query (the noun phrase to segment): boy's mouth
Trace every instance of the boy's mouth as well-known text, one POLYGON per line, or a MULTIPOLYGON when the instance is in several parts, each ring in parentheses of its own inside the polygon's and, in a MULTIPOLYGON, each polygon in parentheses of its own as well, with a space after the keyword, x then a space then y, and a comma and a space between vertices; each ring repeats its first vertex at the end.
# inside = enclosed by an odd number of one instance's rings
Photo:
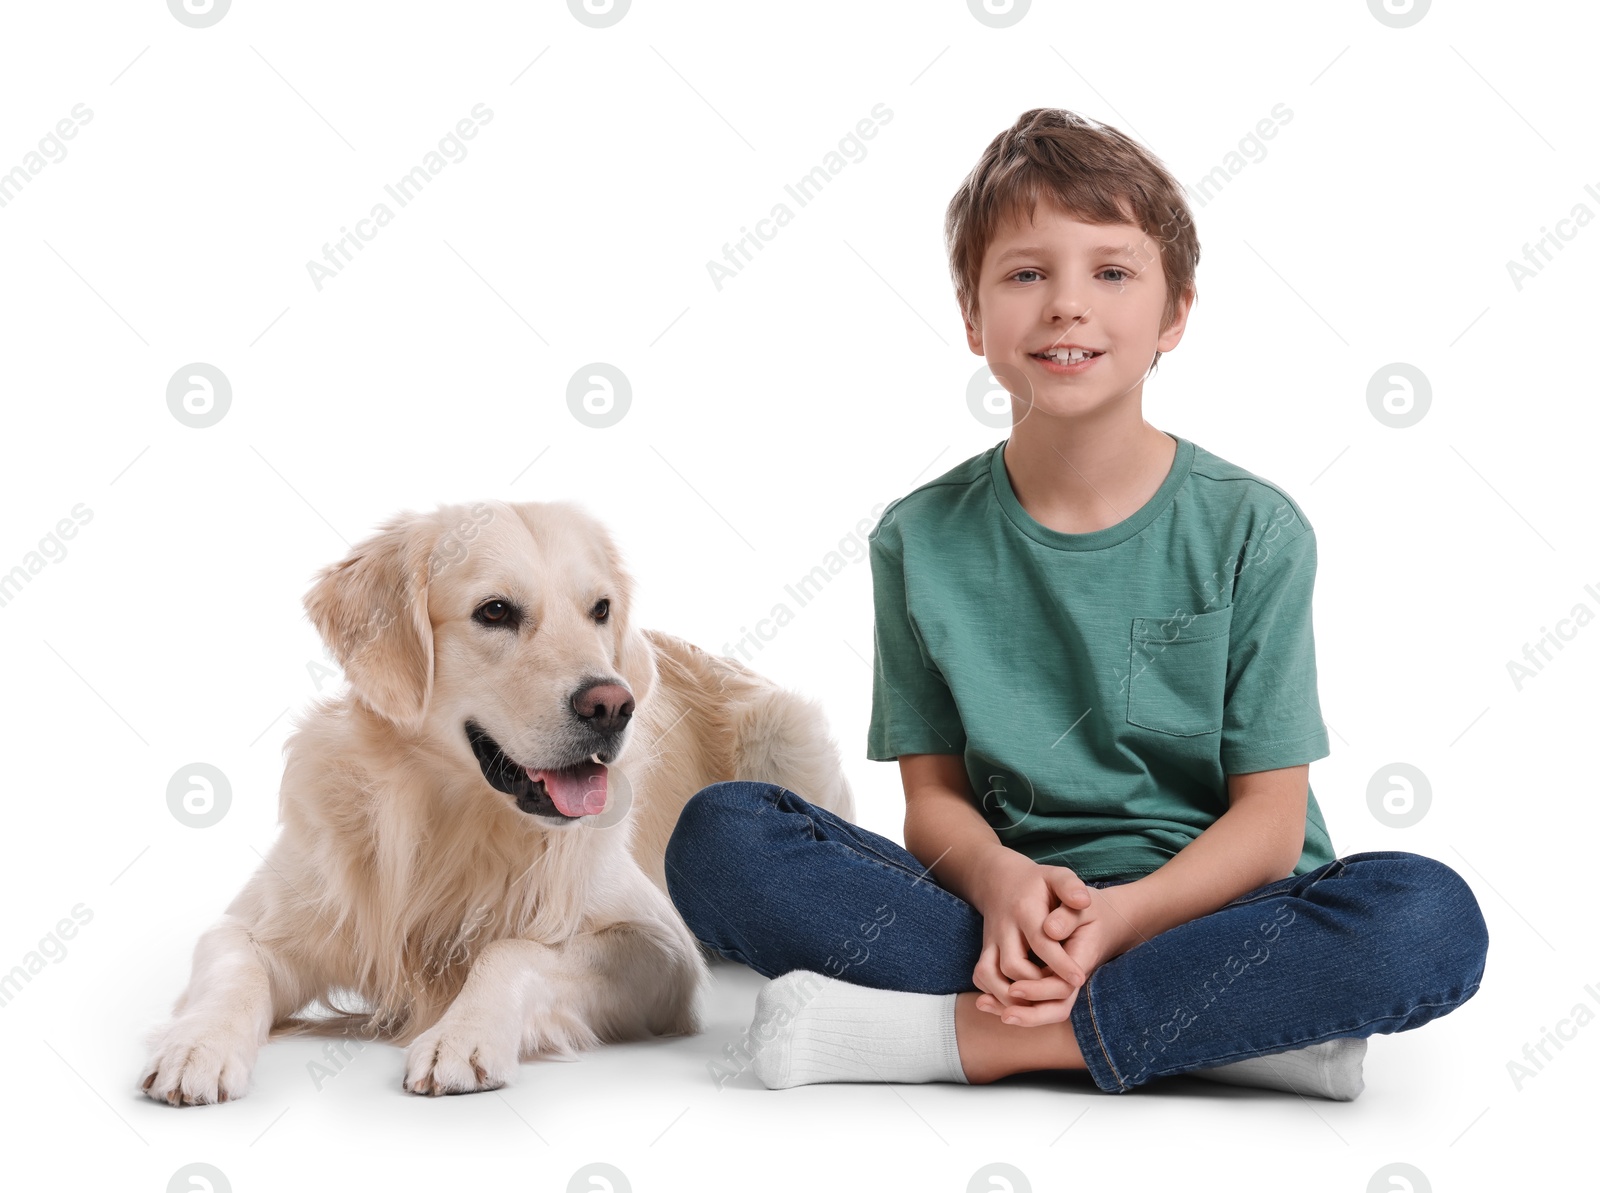
POLYGON ((1079 372, 1089 367, 1095 360, 1104 355, 1103 351, 1083 349, 1051 349, 1044 352, 1028 354, 1034 359, 1042 363, 1048 371, 1062 374, 1079 372))

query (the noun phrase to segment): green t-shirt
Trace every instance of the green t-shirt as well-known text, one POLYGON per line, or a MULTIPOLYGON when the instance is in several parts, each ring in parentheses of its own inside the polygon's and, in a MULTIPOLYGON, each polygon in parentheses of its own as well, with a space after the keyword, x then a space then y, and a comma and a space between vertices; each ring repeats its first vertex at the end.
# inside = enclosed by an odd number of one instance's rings
MULTIPOLYGON (((1300 765, 1330 754, 1317 696, 1312 620, 1316 538, 1300 507, 1277 486, 1175 435, 1177 450, 1167 478, 1148 502, 1121 523, 1091 533, 1060 533, 1033 520, 1016 498, 1003 462, 1004 441, 889 504, 869 540, 875 611, 874 679, 867 757, 887 761, 907 753, 961 754, 986 819, 1003 842, 1041 863, 1069 866, 1083 879, 1146 874, 1162 866, 1228 809, 1226 775, 1300 765)), ((1306 832, 1295 876, 1335 859, 1315 794, 1308 792, 1306 832)))

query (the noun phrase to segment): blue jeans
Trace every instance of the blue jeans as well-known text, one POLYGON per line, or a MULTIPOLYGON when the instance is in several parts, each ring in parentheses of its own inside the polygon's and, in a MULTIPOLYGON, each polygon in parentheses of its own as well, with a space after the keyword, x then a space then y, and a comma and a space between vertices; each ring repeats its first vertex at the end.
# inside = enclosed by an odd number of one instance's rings
MULTIPOLYGON (((1152 937, 1093 970, 1069 1017, 1089 1074, 1103 1092, 1125 1092, 1153 1079, 1302 1047, 1331 1038, 1408 1031, 1456 1008, 1476 992, 1483 974, 1489 933, 1472 891, 1454 869, 1412 852, 1379 851, 1352 854, 1311 871, 1257 887, 1214 911, 1152 937)), ((940 994, 970 991, 982 941, 982 916, 970 904, 940 887, 908 851, 772 783, 733 780, 708 786, 687 802, 665 852, 670 897, 696 937, 713 951, 770 977, 803 968, 867 987, 940 994)), ((1088 881, 1096 889, 1137 879, 1129 875, 1088 881)))

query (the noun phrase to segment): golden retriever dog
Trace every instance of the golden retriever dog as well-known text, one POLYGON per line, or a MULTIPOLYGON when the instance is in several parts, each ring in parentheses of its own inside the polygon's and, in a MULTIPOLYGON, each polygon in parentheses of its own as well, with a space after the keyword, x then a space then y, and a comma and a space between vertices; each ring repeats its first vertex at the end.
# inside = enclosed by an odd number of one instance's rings
POLYGON ((317 576, 303 604, 349 684, 294 720, 280 790, 280 833, 261 866, 195 947, 191 977, 167 1024, 151 1032, 140 1089, 175 1106, 227 1101, 244 1095, 261 1044, 286 1034, 363 1035, 407 1047, 402 1088, 418 1094, 477 1092, 511 1083, 523 1059, 573 1056, 602 1042, 699 1032, 706 959, 665 893, 664 849, 684 803, 705 785, 734 778, 777 782, 852 820, 853 798, 819 707, 737 664, 633 623, 634 583, 605 527, 574 503, 480 503, 398 515, 317 576))

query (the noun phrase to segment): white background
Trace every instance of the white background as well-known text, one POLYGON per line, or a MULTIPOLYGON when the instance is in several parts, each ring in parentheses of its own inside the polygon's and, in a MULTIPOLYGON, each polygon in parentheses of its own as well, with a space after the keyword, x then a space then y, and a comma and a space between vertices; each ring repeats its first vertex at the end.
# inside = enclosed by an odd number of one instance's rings
MULTIPOLYGON (((1587 74, 1598 25, 1587 5, 1440 4, 1409 29, 1388 28, 1363 5, 1039 4, 1012 28, 986 27, 961 4, 638 4, 612 28, 587 28, 561 4, 236 4, 217 25, 196 30, 144 1, 7 6, 0 36, 0 172, 19 165, 78 103, 93 117, 0 211, 5 420, 0 572, 20 564, 79 502, 93 517, 0 613, 7 761, 0 971, 21 962, 76 904, 93 918, 1 1012, 7 1185, 162 1191, 185 1163, 214 1163, 234 1190, 443 1185, 560 1190, 589 1161, 616 1164, 634 1189, 864 1187, 961 1191, 985 1162, 1016 1164, 1035 1188, 1391 1188, 1384 1165, 1414 1164, 1432 1190, 1558 1186, 1591 1123, 1600 1027, 1586 1026, 1518 1090, 1506 1066, 1581 1003, 1600 1009, 1589 857, 1597 825, 1590 759, 1600 628, 1567 622, 1571 642, 1519 691, 1506 665, 1578 606, 1600 609, 1594 513, 1592 344, 1600 179, 1587 74), (1315 603, 1321 702, 1334 750, 1311 774, 1338 853, 1404 849, 1444 860, 1472 883, 1491 928, 1488 968, 1476 998, 1422 1030, 1370 1038, 1363 1097, 1344 1105, 1179 1079, 1120 1097, 1045 1077, 989 1086, 713 1087, 704 1064, 747 1023, 759 978, 723 965, 708 1033, 523 1068, 520 1083, 496 1094, 431 1101, 402 1094, 400 1052, 373 1046, 318 1090, 306 1071, 318 1044, 269 1045, 244 1101, 178 1112, 136 1095, 142 1035, 182 988, 194 940, 244 882, 273 838, 285 714, 315 697, 322 648, 299 606, 311 575, 397 510, 482 498, 580 500, 611 526, 640 582, 642 621, 721 653, 882 504, 1005 437, 968 411, 965 388, 981 361, 965 348, 941 239, 944 205, 990 139, 1033 106, 1070 107, 1135 135, 1193 189, 1281 102, 1293 119, 1195 212, 1204 251, 1187 338, 1145 387, 1146 418, 1286 488, 1309 514, 1321 549, 1315 603), (319 292, 305 268, 481 102, 494 116, 453 162, 319 292), (198 760, 227 774, 234 804, 215 828, 192 830, 168 814, 168 778, 198 760), (633 405, 615 427, 589 428, 568 412, 568 379, 596 360, 627 375, 633 405), (233 404, 214 427, 186 427, 167 408, 168 378, 198 360, 227 374, 233 404), (1392 361, 1419 368, 1433 389, 1426 417, 1396 430, 1368 409, 1367 382, 1392 361), (1427 776, 1433 804, 1416 826, 1395 829, 1369 810, 1368 789, 1400 761, 1427 776), (809 206, 784 194, 881 103, 893 117, 809 206), (706 265, 781 200, 796 217, 720 292, 706 265), (1581 203, 1592 214, 1520 290, 1506 265, 1581 203)), ((869 828, 900 838, 897 770, 866 761, 872 590, 865 561, 852 564, 755 657, 761 671, 825 702, 869 828)))

